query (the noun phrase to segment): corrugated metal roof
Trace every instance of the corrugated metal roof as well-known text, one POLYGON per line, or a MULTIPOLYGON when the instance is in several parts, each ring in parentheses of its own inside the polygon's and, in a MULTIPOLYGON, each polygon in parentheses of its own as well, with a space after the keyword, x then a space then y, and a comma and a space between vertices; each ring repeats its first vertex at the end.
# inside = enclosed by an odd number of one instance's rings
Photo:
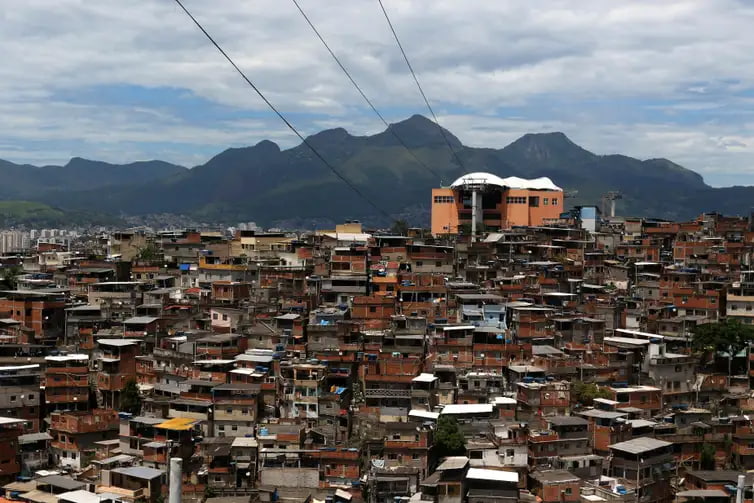
POLYGON ((641 437, 638 438, 615 444, 609 446, 610 449, 617 450, 634 454, 638 454, 669 446, 673 444, 672 443, 648 437, 641 437))
POLYGON ((135 467, 125 467, 113 469, 112 472, 117 473, 128 476, 141 479, 150 480, 161 476, 164 472, 160 470, 155 469, 142 466, 137 466, 135 467))

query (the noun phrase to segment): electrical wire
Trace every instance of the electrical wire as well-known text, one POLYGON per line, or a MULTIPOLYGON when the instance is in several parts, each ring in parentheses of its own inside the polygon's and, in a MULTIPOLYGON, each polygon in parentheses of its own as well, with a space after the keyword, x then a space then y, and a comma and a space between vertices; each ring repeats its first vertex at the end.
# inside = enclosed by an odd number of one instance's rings
POLYGON ((404 59, 416 85, 441 134, 456 161, 463 170, 467 172, 467 170, 457 153, 453 148, 444 130, 440 124, 434 111, 423 89, 409 60, 395 29, 381 0, 377 0, 383 13, 389 27, 404 59))
POLYGON ((333 51, 302 8, 297 0, 291 0, 308 24, 334 60, 364 100, 387 128, 387 129, 406 150, 413 158, 417 163, 441 181, 442 179, 441 175, 422 161, 416 155, 396 132, 363 91, 333 51))
POLYGON ((264 102, 283 122, 312 152, 320 161, 344 183, 382 215, 393 221, 396 220, 367 196, 322 156, 314 147, 265 96, 260 90, 246 75, 191 13, 180 0, 174 0, 178 5, 191 20, 222 55, 264 102))

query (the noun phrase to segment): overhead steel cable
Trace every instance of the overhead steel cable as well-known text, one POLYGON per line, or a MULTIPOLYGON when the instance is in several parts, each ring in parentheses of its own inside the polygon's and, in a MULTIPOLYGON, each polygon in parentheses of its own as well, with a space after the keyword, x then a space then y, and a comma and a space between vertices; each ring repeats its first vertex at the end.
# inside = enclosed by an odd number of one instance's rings
POLYGON ((180 0, 174 0, 191 20, 214 46, 264 102, 284 123, 312 152, 320 161, 344 183, 382 215, 393 221, 396 220, 380 207, 341 173, 329 162, 319 152, 266 97, 260 90, 246 75, 192 14, 183 4, 180 0))
POLYGON ((291 0, 298 10, 339 67, 374 113, 376 114, 396 140, 401 144, 417 163, 441 181, 442 179, 441 175, 421 160, 395 131, 394 128, 387 121, 357 83, 334 52, 302 8, 297 0, 291 0))
POLYGON ((377 0, 383 13, 389 27, 411 74, 418 89, 442 136, 455 159, 464 172, 468 172, 460 158, 451 143, 444 130, 440 124, 434 111, 423 89, 409 60, 401 42, 386 10, 381 0, 377 0))

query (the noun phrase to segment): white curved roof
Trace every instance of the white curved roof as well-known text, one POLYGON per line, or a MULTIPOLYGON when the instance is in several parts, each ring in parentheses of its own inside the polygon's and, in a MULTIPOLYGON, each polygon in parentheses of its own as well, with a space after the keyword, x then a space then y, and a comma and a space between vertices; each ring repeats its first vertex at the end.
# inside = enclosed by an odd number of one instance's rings
POLYGON ((548 190, 561 191, 562 189, 554 184, 548 177, 543 177, 532 179, 525 179, 517 177, 512 177, 502 178, 490 173, 478 172, 463 175, 451 184, 451 188, 467 185, 493 185, 517 189, 544 190, 548 190))

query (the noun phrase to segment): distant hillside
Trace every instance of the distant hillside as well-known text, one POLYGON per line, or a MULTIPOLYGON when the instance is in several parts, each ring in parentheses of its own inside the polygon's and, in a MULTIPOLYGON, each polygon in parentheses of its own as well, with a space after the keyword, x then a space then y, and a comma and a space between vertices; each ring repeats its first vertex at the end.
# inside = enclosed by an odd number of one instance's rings
POLYGON ((24 201, 0 201, 0 228, 6 228, 23 225, 34 227, 57 227, 75 225, 89 225, 93 224, 102 225, 113 224, 118 221, 113 217, 88 211, 64 210, 36 202, 24 201))
POLYGON ((89 160, 76 157, 63 166, 48 166, 40 167, 16 164, 0 159, 0 178, 3 182, 0 186, 0 199, 17 199, 34 198, 47 199, 49 192, 74 191, 112 187, 122 188, 127 185, 141 184, 168 177, 179 176, 189 170, 182 167, 161 161, 151 161, 137 162, 121 165, 110 164, 105 162, 89 160))
MULTIPOLYGON (((266 225, 279 221, 334 220, 358 218, 376 223, 385 223, 368 204, 351 191, 316 158, 304 144, 283 151, 273 142, 263 141, 254 146, 224 150, 204 164, 189 170, 160 161, 115 165, 73 158, 66 166, 37 168, 0 162, 0 174, 12 181, 0 189, 0 199, 32 199, 61 208, 135 215, 162 213, 179 213, 206 220, 252 220, 266 225)), ((598 204, 602 193, 619 189, 625 197, 617 205, 621 214, 670 218, 688 218, 705 211, 721 210, 727 213, 749 213, 754 187, 714 189, 706 185, 701 176, 666 159, 640 160, 621 155, 597 155, 575 144, 563 133, 528 134, 501 149, 465 147, 451 132, 445 132, 467 171, 488 171, 498 175, 528 177, 548 176, 565 189, 579 191, 567 204, 598 204)), ((412 149, 413 153, 440 176, 441 180, 419 164, 387 130, 372 136, 353 136, 340 127, 312 135, 308 140, 340 171, 381 207, 394 214, 409 215, 418 224, 426 224, 431 188, 451 182, 465 172, 449 150, 436 125, 424 117, 417 115, 390 126, 412 149)))

